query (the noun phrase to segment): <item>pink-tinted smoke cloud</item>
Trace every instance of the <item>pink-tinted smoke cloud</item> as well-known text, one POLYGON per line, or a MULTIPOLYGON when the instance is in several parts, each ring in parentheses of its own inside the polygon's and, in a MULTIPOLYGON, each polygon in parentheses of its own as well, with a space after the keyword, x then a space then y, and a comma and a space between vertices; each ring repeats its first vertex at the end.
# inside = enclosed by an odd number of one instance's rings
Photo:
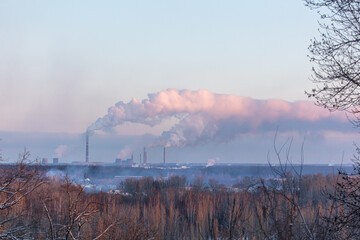
POLYGON ((204 90, 193 91, 187 90, 168 89, 159 93, 149 94, 147 99, 140 101, 134 99, 127 103, 119 102, 108 109, 108 114, 99 119, 89 127, 90 131, 105 129, 110 129, 126 122, 139 123, 151 126, 159 125, 163 120, 173 117, 180 119, 170 130, 164 131, 159 139, 158 145, 173 146, 181 146, 192 145, 211 140, 228 141, 240 134, 249 133, 256 131, 274 131, 278 127, 285 123, 290 130, 297 130, 300 125, 302 131, 307 131, 306 126, 310 128, 313 123, 321 124, 322 128, 328 128, 332 129, 346 121, 346 117, 340 113, 333 113, 314 105, 314 103, 309 101, 285 102, 287 101, 273 99, 269 100, 256 100, 251 98, 233 95, 223 94, 217 94, 204 90))

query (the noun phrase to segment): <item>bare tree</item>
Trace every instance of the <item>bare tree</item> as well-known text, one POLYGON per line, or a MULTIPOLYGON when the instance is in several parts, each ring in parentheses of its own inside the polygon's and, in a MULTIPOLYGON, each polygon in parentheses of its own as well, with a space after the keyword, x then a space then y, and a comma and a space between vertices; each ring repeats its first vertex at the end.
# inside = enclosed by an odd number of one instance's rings
POLYGON ((338 179, 335 186, 335 190, 329 194, 329 198, 335 203, 336 209, 336 213, 329 216, 327 219, 329 226, 330 231, 333 235, 333 239, 359 239, 360 235, 360 227, 358 223, 360 219, 360 167, 358 164, 355 168, 355 173, 349 174, 344 171, 340 170, 338 179))
MULTIPOLYGON (((360 127, 360 0, 304 0, 306 5, 312 9, 317 9, 321 15, 320 29, 319 31, 321 35, 320 39, 314 39, 309 47, 310 53, 310 59, 314 64, 312 80, 318 85, 306 94, 316 99, 318 104, 332 111, 339 110, 346 110, 353 114, 355 118, 351 121, 356 127, 360 127)), ((351 175, 341 170, 334 192, 329 194, 330 200, 334 201, 336 205, 335 213, 328 218, 328 222, 332 225, 330 229, 334 234, 333 239, 359 239, 360 235, 360 227, 357 226, 360 219, 360 183, 359 185, 360 167, 359 162, 360 150, 357 145, 357 155, 354 159, 358 162, 354 165, 354 171, 351 175)))
POLYGON ((60 194, 58 199, 51 198, 51 195, 47 196, 47 193, 40 195, 41 200, 45 215, 49 225, 49 230, 47 236, 50 239, 77 239, 88 238, 90 235, 94 239, 99 239, 105 235, 113 226, 114 222, 110 224, 103 230, 94 237, 94 236, 84 229, 86 227, 91 229, 91 220, 96 218, 99 211, 99 203, 93 200, 87 195, 83 186, 75 185, 67 175, 61 182, 60 187, 58 190, 60 194), (58 213, 57 206, 63 210, 63 218, 57 218, 58 213), (61 197, 64 196, 64 199, 61 197))
MULTIPOLYGON (((309 190, 303 182, 307 175, 303 175, 304 153, 304 142, 302 143, 300 159, 298 163, 293 162, 291 156, 292 138, 288 138, 284 143, 278 146, 276 140, 277 136, 275 134, 274 145, 274 152, 277 163, 275 166, 270 164, 270 157, 268 160, 275 177, 269 181, 261 180, 257 200, 253 199, 259 203, 254 207, 256 219, 258 219, 261 238, 266 239, 332 239, 328 230, 328 226, 324 220, 325 215, 328 218, 333 216, 334 205, 330 204, 330 201, 324 194, 325 204, 320 207, 313 208, 314 204, 310 204, 317 199, 307 199, 305 196, 309 190)), ((319 187, 325 189, 325 181, 324 185, 319 187)))
MULTIPOLYGON (((317 86, 306 94, 310 97, 315 97, 317 104, 322 106, 330 110, 347 110, 357 115, 360 111, 360 35, 360 0, 304 0, 306 5, 312 9, 317 9, 321 17, 319 25, 320 38, 313 39, 309 47, 310 53, 310 61, 314 63, 312 80, 317 86)), ((358 125, 359 119, 354 122, 358 125)))
POLYGON ((15 211, 15 207, 24 201, 27 196, 44 183, 42 174, 35 165, 30 165, 29 159, 30 153, 25 149, 19 156, 18 162, 14 165, 2 165, 0 169, 0 215, 1 219, 0 224, 0 238, 15 238, 19 235, 26 234, 27 226, 18 222, 19 219, 24 212, 22 211, 15 211))
MULTIPOLYGON (((0 161, 4 160, 3 159, 2 156, 2 152, 0 148, 0 161)), ((2 140, 0 137, 0 142, 2 140)))

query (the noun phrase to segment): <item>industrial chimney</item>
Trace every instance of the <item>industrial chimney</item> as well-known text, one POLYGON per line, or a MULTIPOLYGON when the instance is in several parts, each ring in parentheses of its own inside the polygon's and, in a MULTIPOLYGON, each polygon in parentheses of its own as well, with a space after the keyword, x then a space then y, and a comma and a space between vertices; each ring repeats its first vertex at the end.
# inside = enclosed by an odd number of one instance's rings
POLYGON ((87 131, 86 134, 86 159, 85 160, 87 164, 89 161, 89 131, 87 131))
POLYGON ((166 147, 164 147, 163 150, 163 163, 165 166, 166 162, 166 147))
POLYGON ((146 149, 144 146, 143 155, 143 164, 147 164, 147 154, 146 149))

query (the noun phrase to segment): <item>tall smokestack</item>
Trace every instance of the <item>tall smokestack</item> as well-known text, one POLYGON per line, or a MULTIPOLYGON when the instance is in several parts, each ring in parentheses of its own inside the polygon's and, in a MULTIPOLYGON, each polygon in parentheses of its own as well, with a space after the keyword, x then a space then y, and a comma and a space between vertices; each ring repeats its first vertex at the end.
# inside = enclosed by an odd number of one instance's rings
POLYGON ((163 150, 163 163, 165 166, 166 162, 166 147, 164 147, 163 150))
POLYGON ((88 164, 89 160, 89 131, 87 131, 86 134, 86 158, 85 160, 88 164))
POLYGON ((146 149, 144 146, 143 157, 143 163, 146 164, 147 162, 147 154, 146 149))

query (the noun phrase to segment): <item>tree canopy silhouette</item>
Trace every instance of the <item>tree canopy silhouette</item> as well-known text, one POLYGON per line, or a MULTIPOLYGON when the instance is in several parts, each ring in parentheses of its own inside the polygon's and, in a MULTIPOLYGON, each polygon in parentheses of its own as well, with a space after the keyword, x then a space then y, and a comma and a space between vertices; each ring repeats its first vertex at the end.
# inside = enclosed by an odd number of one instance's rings
MULTIPOLYGON (((320 38, 313 38, 309 47, 310 53, 310 61, 314 63, 312 80, 317 86, 310 91, 305 93, 310 97, 314 97, 318 104, 332 111, 337 110, 346 110, 358 116, 360 112, 360 0, 305 0, 305 4, 312 9, 316 9, 321 17, 319 25, 320 38)), ((359 126, 360 120, 357 116, 355 123, 359 126)))

